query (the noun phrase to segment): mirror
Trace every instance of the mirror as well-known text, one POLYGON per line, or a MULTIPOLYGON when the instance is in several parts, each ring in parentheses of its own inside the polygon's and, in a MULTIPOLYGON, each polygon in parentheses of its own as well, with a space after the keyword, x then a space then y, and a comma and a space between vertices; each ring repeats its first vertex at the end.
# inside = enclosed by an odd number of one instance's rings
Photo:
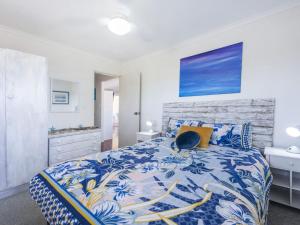
POLYGON ((53 112, 79 112, 79 83, 77 82, 68 81, 56 79, 51 79, 50 98, 50 111, 53 112))

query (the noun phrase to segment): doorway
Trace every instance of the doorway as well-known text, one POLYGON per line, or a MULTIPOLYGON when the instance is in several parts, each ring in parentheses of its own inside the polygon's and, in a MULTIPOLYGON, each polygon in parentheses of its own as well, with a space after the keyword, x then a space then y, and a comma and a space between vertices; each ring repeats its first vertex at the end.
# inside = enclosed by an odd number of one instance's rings
POLYGON ((94 125, 102 129, 102 136, 101 151, 105 151, 113 149, 118 149, 119 145, 119 78, 115 76, 111 76, 105 75, 99 73, 95 73, 95 82, 94 89, 95 87, 94 100, 94 125))

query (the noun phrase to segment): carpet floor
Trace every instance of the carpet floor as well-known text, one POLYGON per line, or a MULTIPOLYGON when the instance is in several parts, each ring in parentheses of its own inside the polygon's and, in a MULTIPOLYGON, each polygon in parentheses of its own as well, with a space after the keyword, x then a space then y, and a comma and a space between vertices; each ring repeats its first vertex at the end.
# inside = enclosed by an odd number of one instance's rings
MULTIPOLYGON (((28 192, 23 192, 17 195, 1 200, 0 201, 0 224, 3 225, 46 225, 46 222, 41 213, 39 209, 36 205, 31 199, 28 192)), ((300 210, 295 209, 272 202, 271 201, 268 219, 268 225, 300 225, 300 210)))

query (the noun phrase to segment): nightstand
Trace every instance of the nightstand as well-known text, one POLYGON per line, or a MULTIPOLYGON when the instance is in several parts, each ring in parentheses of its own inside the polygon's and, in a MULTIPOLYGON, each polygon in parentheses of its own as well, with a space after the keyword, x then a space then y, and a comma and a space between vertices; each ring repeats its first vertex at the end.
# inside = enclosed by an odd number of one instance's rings
POLYGON ((271 200, 276 202, 296 208, 300 209, 300 154, 296 154, 287 152, 286 149, 280 148, 266 147, 264 153, 269 164, 273 175, 273 183, 271 189, 271 200))
POLYGON ((160 132, 137 132, 136 135, 137 141, 138 143, 141 142, 148 140, 154 139, 155 138, 160 137, 160 132))

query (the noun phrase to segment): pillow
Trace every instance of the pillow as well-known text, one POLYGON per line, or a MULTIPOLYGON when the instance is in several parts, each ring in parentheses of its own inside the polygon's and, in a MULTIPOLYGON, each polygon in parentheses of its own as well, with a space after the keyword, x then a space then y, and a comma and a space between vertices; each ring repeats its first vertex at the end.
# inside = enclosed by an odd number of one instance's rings
POLYGON ((200 127, 203 123, 202 121, 196 120, 181 120, 169 118, 171 119, 169 120, 167 130, 165 136, 171 138, 175 138, 177 134, 178 131, 182 125, 184 125, 196 127, 200 127))
POLYGON ((198 127, 186 126, 182 125, 178 133, 179 134, 184 133, 182 132, 193 131, 195 132, 200 136, 201 140, 198 146, 198 147, 203 148, 208 148, 209 143, 211 136, 213 132, 213 128, 207 127, 198 127))
POLYGON ((213 128, 213 133, 210 140, 210 144, 235 148, 250 149, 252 148, 252 128, 251 123, 244 123, 243 125, 227 124, 223 124, 217 123, 219 124, 204 124, 201 126, 205 127, 209 127, 213 128))
POLYGON ((197 132, 191 131, 188 131, 181 133, 177 135, 175 142, 176 142, 176 145, 179 150, 184 149, 192 149, 198 146, 200 142, 201 138, 197 132))

